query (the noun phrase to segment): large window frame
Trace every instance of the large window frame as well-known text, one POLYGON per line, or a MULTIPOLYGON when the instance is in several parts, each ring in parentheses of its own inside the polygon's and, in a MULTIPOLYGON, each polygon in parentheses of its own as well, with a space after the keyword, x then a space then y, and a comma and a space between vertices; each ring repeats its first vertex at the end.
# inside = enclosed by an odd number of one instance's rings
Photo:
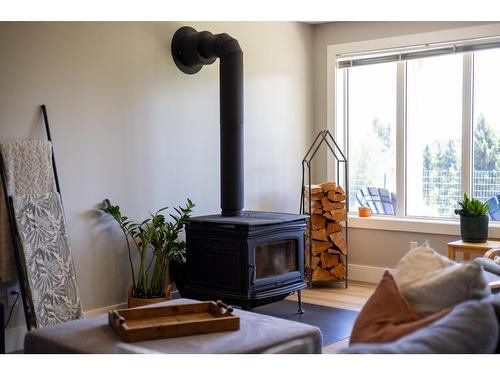
MULTIPOLYGON (((327 46, 327 126, 343 149, 347 144, 347 132, 344 126, 348 114, 342 97, 348 90, 345 77, 347 69, 337 69, 337 56, 369 51, 402 48, 424 44, 443 43, 456 40, 491 37, 500 35, 500 24, 492 24, 483 26, 449 30, 351 43, 331 45, 327 46)), ((425 218, 405 216, 406 208, 406 136, 405 132, 406 114, 406 66, 404 62, 397 62, 397 88, 396 139, 397 211, 395 217, 373 216, 369 218, 358 218, 356 214, 349 213, 349 227, 422 233, 459 235, 459 226, 458 219, 432 218, 425 218)), ((462 123, 462 192, 470 193, 472 189, 473 178, 472 171, 473 116, 472 112, 473 90, 473 54, 466 51, 463 55, 462 123)), ((490 226, 490 237, 500 237, 500 223, 492 222, 490 226)), ((333 160, 327 156, 327 179, 333 178, 334 168, 333 160)))

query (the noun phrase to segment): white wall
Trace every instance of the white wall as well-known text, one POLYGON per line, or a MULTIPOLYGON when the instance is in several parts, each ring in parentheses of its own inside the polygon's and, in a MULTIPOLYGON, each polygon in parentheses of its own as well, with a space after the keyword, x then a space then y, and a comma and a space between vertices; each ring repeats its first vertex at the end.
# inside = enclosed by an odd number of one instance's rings
MULTIPOLYGON (((186 75, 176 68, 170 54, 170 42, 175 31, 183 24, 215 33, 226 32, 238 40, 244 52, 245 118, 245 208, 291 212, 298 212, 302 157, 311 141, 312 107, 312 42, 313 26, 294 22, 220 22, 214 23, 184 22, 127 22, 109 23, 0 23, 0 139, 43 137, 38 105, 46 104, 48 108, 63 199, 79 288, 85 311, 125 301, 130 278, 123 238, 113 223, 99 216, 96 205, 106 197, 119 204, 130 217, 139 219, 147 216, 148 212, 162 207, 182 204, 188 196, 197 204, 195 215, 220 212, 219 183, 219 148, 218 63, 205 67, 195 76, 186 75)), ((16 317, 9 327, 23 326, 22 309, 17 309, 16 317)), ((17 346, 14 342, 7 342, 8 349, 17 346)))
MULTIPOLYGON (((364 41, 444 30, 461 28, 482 25, 488 22, 343 22, 335 22, 326 24, 316 25, 314 31, 314 87, 315 99, 314 103, 315 125, 315 132, 327 127, 327 45, 364 41)), ((428 239, 431 246, 444 255, 447 255, 447 242, 458 239, 459 233, 457 225, 456 235, 427 234, 389 230, 380 230, 356 228, 349 228, 349 262, 353 267, 351 275, 357 278, 369 280, 373 272, 366 272, 366 278, 363 270, 370 271, 372 267, 378 269, 378 275, 385 268, 394 268, 399 260, 409 248, 409 241, 415 241, 422 242, 428 239)), ((326 181, 326 152, 319 156, 314 165, 314 177, 316 182, 326 181)))

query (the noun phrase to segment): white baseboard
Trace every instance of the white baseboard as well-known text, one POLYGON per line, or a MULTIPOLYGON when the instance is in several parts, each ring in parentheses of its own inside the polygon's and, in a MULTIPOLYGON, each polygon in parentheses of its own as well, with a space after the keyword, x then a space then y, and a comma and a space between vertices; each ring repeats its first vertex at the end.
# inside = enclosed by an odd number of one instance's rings
POLYGON ((348 264, 348 280, 367 282, 374 283, 379 283, 385 270, 393 271, 392 269, 380 267, 376 267, 363 265, 353 264, 348 264))
POLYGON ((99 315, 106 313, 111 310, 113 310, 127 308, 127 302, 123 302, 123 303, 107 306, 91 310, 84 311, 83 315, 84 315, 85 318, 91 317, 99 315))

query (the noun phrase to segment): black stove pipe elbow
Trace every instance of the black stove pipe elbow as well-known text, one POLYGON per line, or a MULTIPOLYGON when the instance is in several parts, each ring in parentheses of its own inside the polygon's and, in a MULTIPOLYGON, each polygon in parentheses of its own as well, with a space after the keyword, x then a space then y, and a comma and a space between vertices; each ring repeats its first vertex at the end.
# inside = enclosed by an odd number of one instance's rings
POLYGON ((218 57, 220 61, 220 156, 221 200, 222 216, 240 216, 242 212, 244 199, 244 176, 243 157, 244 153, 243 140, 244 131, 243 120, 243 53, 237 40, 224 33, 215 35, 207 31, 199 32, 188 26, 178 29, 173 37, 171 47, 173 58, 177 67, 186 74, 195 74, 205 65, 212 64, 218 57))

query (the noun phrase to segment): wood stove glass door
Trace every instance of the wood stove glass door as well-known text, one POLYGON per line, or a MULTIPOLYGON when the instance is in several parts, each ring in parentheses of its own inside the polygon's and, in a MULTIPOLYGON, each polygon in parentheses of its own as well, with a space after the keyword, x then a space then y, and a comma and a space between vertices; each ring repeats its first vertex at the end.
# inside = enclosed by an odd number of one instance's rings
POLYGON ((259 244, 255 249, 255 280, 262 279, 298 271, 297 246, 297 239, 280 239, 259 244))

